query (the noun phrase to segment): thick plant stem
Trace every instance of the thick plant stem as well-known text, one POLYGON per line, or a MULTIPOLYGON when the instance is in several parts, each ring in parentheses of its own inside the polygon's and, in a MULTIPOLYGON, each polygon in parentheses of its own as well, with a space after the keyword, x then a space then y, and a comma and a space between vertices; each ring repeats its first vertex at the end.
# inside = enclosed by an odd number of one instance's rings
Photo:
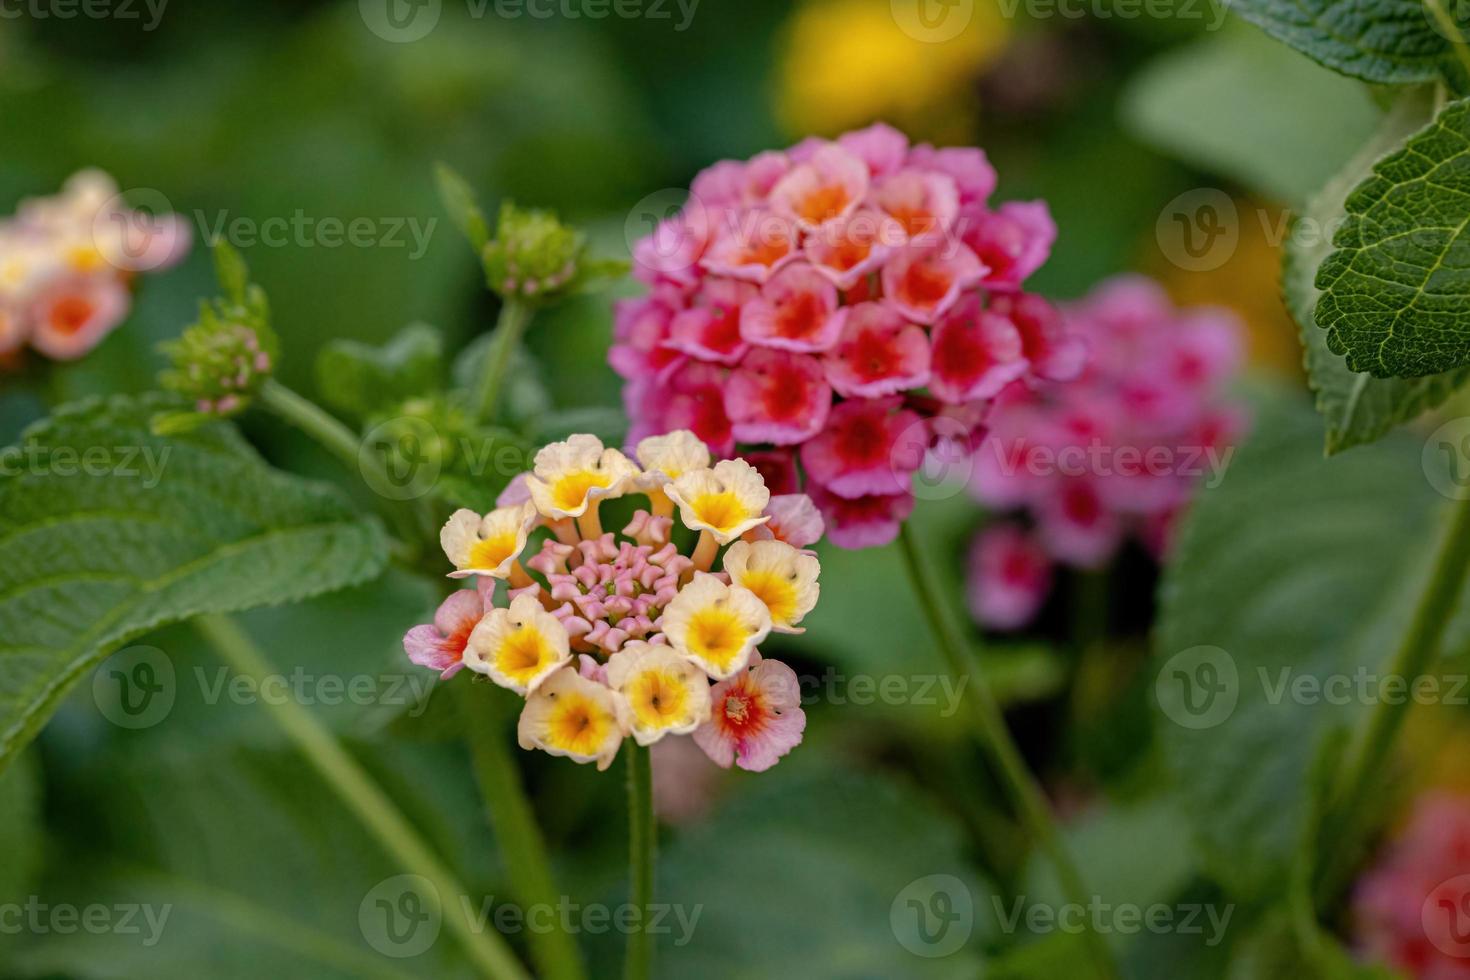
POLYGON ((631 741, 624 750, 627 757, 631 904, 639 910, 638 926, 628 933, 625 962, 624 980, 646 980, 650 977, 653 955, 652 934, 648 931, 646 919, 654 899, 654 870, 656 854, 656 825, 652 804, 652 785, 650 750, 631 741))
POLYGON ((498 408, 506 374, 512 353, 519 343, 522 334, 531 317, 531 309, 521 301, 511 298, 505 298, 475 391, 472 407, 474 418, 480 421, 492 421, 498 419, 498 408))
MULTIPOLYGON (((900 532, 899 543, 915 594, 952 673, 969 688, 968 714, 979 744, 1006 788, 1033 841, 1049 858, 1068 901, 1084 909, 1092 907, 1091 897, 1078 870, 1064 846, 1045 797, 1028 770, 1025 761, 1006 727, 1004 716, 983 673, 976 669, 967 645, 940 596, 940 590, 907 523, 900 532)), ((1106 943, 1096 931, 1089 928, 1083 933, 1094 961, 1096 975, 1107 980, 1115 980, 1119 976, 1106 943)))
MULTIPOLYGON (((407 872, 427 878, 439 896, 445 925, 453 932, 481 975, 496 980, 530 980, 530 976, 498 933, 477 927, 457 908, 462 897, 470 895, 466 888, 441 861, 411 823, 327 729, 302 705, 289 699, 264 701, 282 730, 388 854, 407 872)), ((193 621, 219 656, 239 674, 261 683, 274 672, 271 664, 235 620, 224 616, 205 615, 193 621)))
MULTIPOLYGON (((1353 872, 1368 829, 1363 826, 1363 818, 1374 793, 1381 786, 1380 776, 1414 699, 1410 698, 1380 698, 1344 768, 1325 839, 1331 845, 1333 860, 1324 862, 1318 880, 1318 908, 1329 907, 1347 877, 1353 872)), ((1446 629, 1464 587, 1470 565, 1470 499, 1458 502, 1446 527, 1426 589, 1421 596, 1405 636, 1384 671, 1384 676, 1405 678, 1411 690, 1434 663, 1446 629)))
MULTIPOLYGON (((468 676, 454 685, 459 710, 469 741, 477 780, 516 895, 526 907, 560 908, 564 903, 552 876, 547 850, 511 752, 507 748, 506 714, 499 698, 510 694, 490 684, 472 683, 468 676)), ((586 971, 574 938, 558 927, 529 932, 530 952, 540 975, 548 980, 584 980, 586 971)))
MULTIPOLYGON (((300 429, 326 449, 349 469, 360 474, 370 488, 393 486, 397 483, 388 472, 385 461, 376 453, 364 450, 361 440, 352 430, 308 398, 271 379, 262 388, 259 396, 261 404, 286 422, 300 429)), ((424 536, 433 537, 437 531, 427 496, 403 502, 411 509, 391 506, 399 501, 384 500, 384 510, 397 523, 411 551, 424 536)))

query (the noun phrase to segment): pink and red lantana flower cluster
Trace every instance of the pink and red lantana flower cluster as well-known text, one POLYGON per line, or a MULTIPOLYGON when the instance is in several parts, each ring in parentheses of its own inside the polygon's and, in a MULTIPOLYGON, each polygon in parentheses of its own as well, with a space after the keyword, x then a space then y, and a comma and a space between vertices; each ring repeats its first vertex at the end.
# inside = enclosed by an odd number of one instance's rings
POLYGON ((1054 564, 1093 569, 1110 561, 1127 538, 1137 536, 1156 556, 1164 553, 1174 521, 1200 483, 1219 479, 1244 425, 1244 414, 1226 395, 1242 357, 1239 326, 1232 314, 1215 309, 1176 310, 1159 286, 1141 277, 1122 277, 1103 284, 1065 312, 1068 333, 1088 344, 1087 364, 1080 377, 1064 385, 1009 385, 996 400, 990 427, 976 452, 971 486, 976 497, 989 508, 1021 511, 1029 521, 1007 520, 991 524, 974 540, 970 562, 970 606, 979 623, 997 629, 1018 629, 1032 619, 1049 594, 1054 564))
POLYGON ((1048 258, 1056 230, 1044 202, 990 203, 997 177, 981 149, 911 146, 904 134, 882 124, 829 141, 815 139, 744 161, 723 161, 698 174, 682 212, 664 222, 634 247, 635 275, 650 287, 647 295, 618 304, 611 364, 626 380, 625 400, 633 426, 629 442, 675 429, 691 429, 718 455, 740 454, 761 468, 774 494, 806 490, 821 508, 833 543, 857 549, 887 543, 913 507, 911 480, 936 436, 934 420, 948 417, 973 430, 984 420, 989 402, 1013 381, 1074 376, 1082 363, 1080 346, 1062 337, 1060 316, 1044 300, 1021 292, 1022 283, 1048 258))
POLYGON ((1470 798, 1437 791, 1419 800, 1408 823, 1380 861, 1358 883, 1352 900, 1357 939, 1364 952, 1420 980, 1470 980, 1470 936, 1466 936, 1467 912, 1470 908, 1470 798))
POLYGON ((150 216, 123 206, 115 181, 101 171, 87 170, 73 176, 58 195, 23 201, 14 217, 0 219, 0 357, 16 356, 26 345, 50 359, 71 360, 85 355, 127 317, 131 307, 130 283, 135 273, 162 269, 178 262, 188 252, 190 237, 187 225, 174 215, 150 216))

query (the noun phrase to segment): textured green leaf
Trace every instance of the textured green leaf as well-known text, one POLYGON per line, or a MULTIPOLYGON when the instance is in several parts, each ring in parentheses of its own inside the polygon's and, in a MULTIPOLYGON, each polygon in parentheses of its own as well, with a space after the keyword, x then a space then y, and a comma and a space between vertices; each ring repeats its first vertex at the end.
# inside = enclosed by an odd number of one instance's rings
MULTIPOLYGON (((392 879, 412 871, 397 865, 294 752, 268 747, 158 745, 151 739, 146 747, 121 744, 84 765, 67 779, 58 820, 73 846, 45 877, 37 896, 48 905, 140 905, 146 910, 132 921, 139 930, 13 936, 0 953, 5 975, 46 977, 253 980, 260 977, 333 979, 474 976, 443 919, 436 940, 417 956, 384 956, 383 932, 375 928, 374 889, 389 881, 387 898, 393 900, 392 879)), ((442 857, 463 870, 471 909, 478 909, 482 896, 499 894, 493 838, 483 820, 467 762, 458 748, 369 743, 358 747, 358 757, 442 857)), ((462 896, 441 895, 445 915, 463 913, 462 896)))
POLYGON ((1179 158, 1208 171, 1238 180, 1255 191, 1294 205, 1305 201, 1331 177, 1338 162, 1348 158, 1373 132, 1380 114, 1367 91, 1359 84, 1317 66, 1250 28, 1241 27, 1169 52, 1152 62, 1130 82, 1120 107, 1124 123, 1142 139, 1179 158))
POLYGON ((1430 111, 1425 93, 1415 93, 1402 98, 1383 119, 1373 137, 1361 148, 1348 165, 1318 193, 1295 223, 1284 251, 1282 277, 1284 299, 1300 330, 1309 382, 1317 397, 1317 407, 1326 424, 1326 451, 1330 454, 1377 439, 1391 429, 1440 404, 1470 377, 1469 368, 1412 379, 1382 378, 1350 370, 1344 358, 1328 349, 1326 333, 1318 327, 1313 316, 1319 294, 1315 286, 1317 270, 1331 248, 1328 230, 1342 224, 1347 194, 1371 171, 1372 165, 1422 125, 1430 111))
POLYGON ((443 341, 438 329, 420 323, 407 326, 381 347, 352 340, 333 340, 323 348, 317 358, 317 381, 323 400, 333 407, 362 419, 388 406, 414 396, 422 395, 441 386, 443 369, 443 341))
POLYGON ((969 866, 960 827, 913 790, 883 779, 840 771, 830 759, 802 758, 798 753, 761 779, 751 781, 746 792, 726 803, 709 821, 686 832, 660 854, 659 900, 703 909, 691 941, 680 947, 665 939, 657 955, 662 977, 800 977, 804 980, 840 980, 857 977, 972 980, 979 971, 978 949, 997 934, 994 890, 969 866), (913 882, 931 875, 951 875, 970 896, 969 941, 948 956, 928 958, 907 949, 897 940, 892 917, 912 914, 900 897, 913 882))
POLYGON ((1387 84, 1408 84, 1433 81, 1443 76, 1459 81, 1464 79, 1464 70, 1455 57, 1445 29, 1436 23, 1422 0, 1235 0, 1230 8, 1277 39, 1330 68, 1364 81, 1387 84))
POLYGON ((1345 355, 1348 368, 1382 377, 1421 377, 1470 364, 1470 99, 1448 104, 1429 126, 1410 138, 1403 149, 1378 162, 1371 175, 1346 200, 1346 220, 1333 239, 1335 250, 1322 263, 1315 283, 1322 293, 1315 310, 1316 323, 1327 331, 1330 351, 1345 355))
POLYGON ((441 200, 455 225, 469 240, 477 254, 482 253, 491 238, 486 219, 470 186, 460 174, 441 162, 435 166, 435 175, 441 200))
POLYGON ((111 649, 157 626, 207 612, 227 612, 292 601, 366 581, 382 571, 388 550, 380 524, 357 515, 336 490, 270 470, 230 426, 215 425, 172 440, 150 434, 149 416, 172 403, 160 398, 120 399, 67 406, 26 433, 14 460, 41 460, 10 467, 0 481, 0 763, 8 762, 45 722, 63 694, 111 649), (78 460, 90 460, 91 474, 78 471, 78 460))
MULTIPOLYGON (((1350 676, 1360 667, 1379 672, 1399 641, 1427 575, 1445 504, 1426 481, 1418 445, 1391 436, 1355 453, 1324 459, 1317 450, 1321 429, 1312 411, 1294 401, 1265 407, 1222 484, 1199 495, 1191 510, 1163 584, 1156 650, 1157 692, 1175 694, 1184 683, 1177 671, 1194 680, 1196 703, 1216 712, 1200 714, 1200 729, 1177 723, 1182 707, 1165 703, 1156 723, 1183 808, 1201 842, 1206 871, 1243 900, 1275 893, 1288 878, 1314 812, 1310 774, 1333 732, 1358 720, 1369 706, 1357 697, 1301 703, 1279 688, 1281 678, 1350 676), (1200 645, 1219 648, 1231 657, 1236 683, 1219 663, 1212 678, 1190 661, 1170 665, 1170 659, 1200 645), (1229 685, 1239 697, 1232 710, 1228 693, 1202 699, 1203 686, 1229 685)), ((1457 623, 1447 649, 1464 637, 1464 622, 1457 623)))

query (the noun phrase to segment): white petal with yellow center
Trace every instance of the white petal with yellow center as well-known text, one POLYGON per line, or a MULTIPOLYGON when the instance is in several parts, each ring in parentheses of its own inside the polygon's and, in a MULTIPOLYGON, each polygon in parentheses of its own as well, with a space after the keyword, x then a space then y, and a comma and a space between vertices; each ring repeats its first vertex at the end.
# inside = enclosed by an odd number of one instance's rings
POLYGON ((534 507, 526 505, 499 508, 482 517, 474 511, 462 509, 455 512, 441 530, 440 541, 446 555, 456 568, 449 577, 461 578, 473 575, 483 575, 499 579, 507 579, 516 560, 525 548, 530 529, 535 524, 536 514, 534 507))
POLYGON ((571 661, 569 635, 563 624, 532 595, 522 594, 513 600, 508 608, 496 609, 484 616, 471 632, 463 659, 467 667, 524 696, 533 692, 561 667, 571 661))
POLYGON ((689 430, 675 430, 664 435, 648 437, 638 443, 634 454, 645 472, 638 480, 638 490, 644 491, 656 489, 688 472, 709 468, 711 464, 710 452, 705 443, 689 430))
POLYGON ((753 542, 741 541, 730 546, 723 559, 724 570, 729 573, 733 584, 750 590, 768 607, 774 631, 792 633, 804 632, 796 625, 816 606, 820 591, 818 580, 821 564, 815 556, 801 551, 780 540, 761 540, 753 542))
POLYGON ((546 445, 536 455, 533 471, 525 481, 536 509, 545 517, 555 520, 570 517, 581 517, 596 500, 619 496, 628 491, 641 472, 620 450, 605 448, 596 436, 581 434, 562 442, 546 445))
POLYGON ((608 769, 629 727, 629 710, 621 695, 594 680, 581 676, 573 666, 566 666, 557 671, 529 696, 518 723, 518 742, 523 749, 540 749, 553 755, 566 756, 580 763, 595 761, 599 770, 608 769))
POLYGON ((610 686, 624 697, 628 705, 633 736, 640 745, 649 745, 670 734, 688 734, 710 719, 710 685, 705 673, 691 661, 668 646, 633 641, 626 644, 608 660, 607 675, 610 686))
POLYGON ((727 544, 770 519, 764 513, 770 498, 764 479, 753 466, 741 459, 719 461, 712 469, 690 470, 664 487, 665 492, 679 507, 682 522, 690 529, 710 532, 720 544, 727 544))
POLYGON ((765 604, 751 591, 739 586, 727 585, 716 576, 700 572, 665 607, 661 627, 675 650, 690 659, 712 678, 723 681, 746 666, 752 652, 769 634, 772 624, 770 613, 765 604))

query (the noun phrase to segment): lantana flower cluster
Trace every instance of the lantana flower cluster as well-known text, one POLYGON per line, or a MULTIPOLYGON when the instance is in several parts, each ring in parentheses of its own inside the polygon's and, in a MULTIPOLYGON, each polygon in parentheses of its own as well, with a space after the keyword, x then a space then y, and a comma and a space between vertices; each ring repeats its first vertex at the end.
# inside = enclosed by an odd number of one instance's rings
POLYGON ((1357 882, 1352 905, 1358 945, 1370 956, 1421 980, 1467 980, 1470 976, 1470 936, 1466 935, 1466 910, 1470 908, 1470 797, 1439 791, 1418 800, 1408 822, 1375 866, 1357 882))
POLYGON ((1060 316, 1044 300, 1021 291, 1023 282, 1048 258, 1056 230, 1044 202, 990 203, 997 177, 981 149, 911 146, 904 134, 881 124, 831 140, 813 139, 745 161, 724 160, 699 174, 681 211, 661 223, 634 247, 635 275, 649 286, 648 295, 618 304, 611 364, 626 380, 625 401, 633 426, 631 439, 676 428, 689 428, 720 457, 737 452, 762 469, 773 488, 794 493, 803 477, 826 519, 829 538, 838 546, 861 548, 887 543, 913 507, 911 480, 938 435, 934 420, 951 418, 970 431, 983 423, 990 400, 1014 380, 1070 377, 1080 369, 1080 347, 1062 336, 1060 316))
POLYGON ((87 170, 72 176, 58 195, 23 200, 14 216, 0 220, 0 356, 15 355, 26 346, 53 360, 72 360, 84 355, 127 318, 131 305, 130 281, 136 273, 167 268, 185 256, 191 240, 186 222, 173 215, 150 216, 121 205, 117 184, 101 171, 87 170))
POLYGON ((1171 529, 1200 481, 1220 476, 1245 419, 1227 390, 1241 363, 1240 327, 1232 313, 1214 308, 1176 309, 1161 288, 1147 279, 1129 276, 1108 281, 1065 312, 1069 334, 1088 344, 1087 364, 1080 377, 1064 385, 1009 385, 998 396, 991 426, 975 454, 971 487, 978 500, 992 509, 1020 511, 1018 518, 991 523, 975 538, 970 557, 970 606, 980 624, 1002 630, 1023 627, 1033 618, 1050 591, 1054 565, 1096 569, 1110 561, 1128 538, 1137 538, 1158 557, 1166 550, 1171 529))
POLYGON ((761 656, 758 647, 772 633, 796 633, 819 598, 819 560, 807 549, 822 536, 822 518, 803 495, 771 495, 759 470, 740 458, 712 463, 708 448, 689 430, 641 439, 633 460, 588 434, 540 449, 531 472, 515 480, 489 515, 459 509, 442 529, 441 543, 457 578, 477 578, 477 589, 455 591, 440 608, 433 623, 410 629, 403 642, 410 659, 450 677, 466 668, 526 698, 517 728, 520 745, 607 768, 626 737, 648 746, 668 736, 689 735, 719 766, 759 771, 769 768, 801 741, 805 725, 797 677, 788 665, 761 656), (602 529, 601 503, 625 495, 642 495, 648 501, 618 533, 602 529), (697 537, 686 551, 676 545, 675 514, 697 537), (495 605, 498 582, 505 582, 506 604, 495 605), (546 529, 539 545, 529 545, 537 529, 546 529))

